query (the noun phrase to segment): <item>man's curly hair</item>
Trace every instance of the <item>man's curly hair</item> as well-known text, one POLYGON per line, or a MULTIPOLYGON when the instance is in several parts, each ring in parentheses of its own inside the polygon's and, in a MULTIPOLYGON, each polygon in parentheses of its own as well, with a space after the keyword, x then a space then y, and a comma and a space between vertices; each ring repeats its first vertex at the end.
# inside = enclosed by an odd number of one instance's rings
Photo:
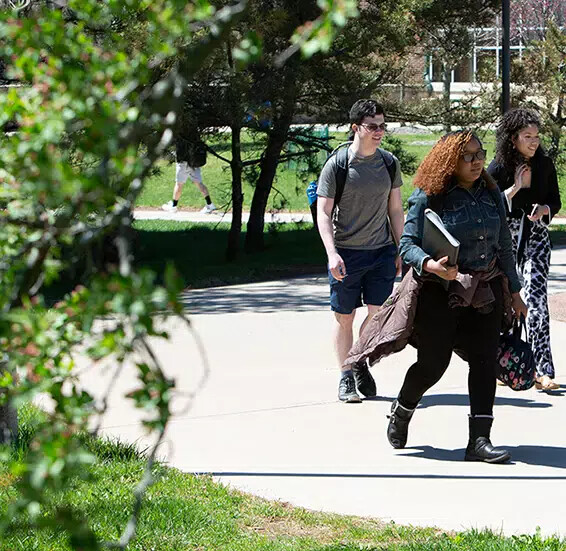
MULTIPOLYGON (((414 186, 420 188, 429 196, 443 193, 448 187, 455 173, 458 161, 466 145, 473 139, 477 140, 482 145, 481 141, 470 129, 464 129, 446 134, 437 142, 419 166, 414 181, 414 186)), ((488 187, 491 187, 491 179, 483 169, 481 176, 488 183, 488 187)))
POLYGON ((523 157, 516 148, 513 143, 513 138, 516 138, 520 131, 529 126, 533 125, 540 129, 541 123, 540 117, 536 111, 524 108, 516 108, 505 113, 496 130, 496 154, 495 159, 497 163, 505 168, 508 172, 513 173, 517 167, 524 162, 523 157))

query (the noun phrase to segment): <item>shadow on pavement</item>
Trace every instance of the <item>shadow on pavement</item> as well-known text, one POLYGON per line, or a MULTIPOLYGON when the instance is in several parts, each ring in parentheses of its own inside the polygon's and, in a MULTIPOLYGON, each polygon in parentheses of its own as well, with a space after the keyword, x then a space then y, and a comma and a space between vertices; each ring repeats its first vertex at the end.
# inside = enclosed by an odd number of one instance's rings
POLYGON ((542 394, 546 394, 548 396, 565 396, 566 394, 566 387, 565 385, 561 385, 559 389, 553 390, 548 390, 544 391, 540 390, 539 392, 542 394))
POLYGON ((539 446, 522 445, 515 447, 508 447, 514 461, 525 463, 532 465, 562 468, 566 468, 566 448, 549 446, 539 446))
MULTIPOLYGON (((326 275, 318 275, 244 285, 239 285, 188 290, 181 294, 181 298, 184 306, 193 314, 220 314, 249 312, 260 313, 275 313, 284 311, 305 312, 320 310, 327 310, 330 314, 328 281, 326 275)), ((566 282, 566 274, 550 272, 549 281, 566 282)), ((555 294, 560 290, 554 290, 555 294)))
MULTIPOLYGON (((275 472, 253 471, 190 471, 196 475, 207 475, 217 477, 268 478, 317 478, 366 479, 433 479, 456 480, 552 480, 560 481, 566 480, 566 476, 556 475, 514 475, 508 474, 502 475, 500 470, 513 465, 511 464, 494 466, 494 474, 484 475, 412 473, 354 473, 332 472, 327 473, 297 472, 275 472)), ((447 452, 452 452, 459 457, 454 459, 463 462, 464 449, 455 450, 441 450, 447 452)), ((416 454, 412 454, 416 457, 424 457, 416 454)), ((514 448, 509 448, 512 452, 514 448)))
POLYGON ((381 401, 386 402, 393 402, 395 398, 392 397, 382 396, 377 395, 379 396, 369 397, 365 397, 364 396, 363 401, 368 401, 368 402, 372 401, 381 402, 381 401))
MULTIPOLYGON (((566 448, 546 446, 531 446, 527 445, 513 446, 505 446, 503 442, 499 444, 511 453, 512 459, 511 464, 519 462, 531 465, 552 467, 559 468, 566 468, 566 448)), ((406 448, 407 451, 416 451, 416 453, 404 453, 399 455, 443 461, 463 461, 465 448, 450 450, 428 446, 417 446, 406 448)))
POLYGON ((321 281, 327 278, 309 278, 288 280, 249 286, 222 287, 194 290, 183 293, 181 297, 183 304, 190 314, 220 314, 250 312, 257 313, 273 313, 285 311, 302 312, 308 312, 316 310, 330 310, 329 303, 329 291, 327 285, 321 285, 321 281))
POLYGON ((410 457, 430 459, 441 461, 452 461, 461 462, 464 460, 465 448, 455 449, 451 450, 429 446, 413 446, 405 448, 405 450, 411 453, 399 453, 399 455, 410 457))
MULTIPOLYGON (((431 406, 469 406, 469 398, 467 394, 436 394, 423 397, 418 407, 420 410, 431 406)), ((495 401, 495 406, 511 406, 518 407, 541 408, 547 408, 552 407, 552 403, 538 402, 529 398, 512 398, 501 396, 496 396, 495 401)))

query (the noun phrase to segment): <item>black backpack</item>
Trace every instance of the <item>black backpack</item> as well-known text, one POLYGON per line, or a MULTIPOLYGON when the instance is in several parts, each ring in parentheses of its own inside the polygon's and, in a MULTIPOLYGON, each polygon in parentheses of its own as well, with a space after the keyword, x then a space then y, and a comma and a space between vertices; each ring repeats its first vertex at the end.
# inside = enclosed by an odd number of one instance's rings
MULTIPOLYGON (((333 212, 340 201, 345 187, 348 171, 348 155, 349 147, 352 142, 347 142, 338 146, 329 156, 326 160, 325 165, 332 157, 336 156, 336 190, 334 199, 333 212)), ((318 182, 314 179, 307 187, 306 191, 313 220, 313 227, 317 230, 317 192, 318 182)), ((383 159, 392 183, 393 183, 396 175, 396 165, 394 156, 389 152, 379 148, 379 151, 383 159)))
POLYGON ((206 164, 207 156, 207 146, 201 139, 188 139, 184 136, 178 134, 175 139, 176 153, 176 162, 187 162, 188 165, 195 168, 204 166, 206 164))
POLYGON ((205 165, 207 160, 207 145, 202 141, 200 140, 190 144, 189 149, 189 158, 188 162, 189 166, 197 168, 205 165))

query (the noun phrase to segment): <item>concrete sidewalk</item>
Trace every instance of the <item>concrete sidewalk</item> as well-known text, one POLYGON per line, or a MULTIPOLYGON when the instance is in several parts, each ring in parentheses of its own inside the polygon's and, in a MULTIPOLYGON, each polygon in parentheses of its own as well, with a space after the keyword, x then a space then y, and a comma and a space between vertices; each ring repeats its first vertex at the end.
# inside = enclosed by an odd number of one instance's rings
MULTIPOLYGON (((211 222, 216 223, 220 222, 231 223, 232 219, 231 212, 225 212, 220 209, 209 214, 202 214, 198 211, 184 210, 179 210, 174 213, 166 212, 157 208, 152 209, 142 208, 138 208, 134 210, 134 218, 137 220, 166 220, 188 222, 211 222)), ((265 217, 265 223, 278 223, 305 222, 312 223, 312 217, 310 213, 304 212, 266 212, 265 217)), ((560 217, 556 217, 552 220, 551 225, 566 225, 566 218, 560 217)), ((247 222, 249 218, 249 212, 244 212, 242 216, 242 221, 247 222)))
MULTIPOLYGON (((145 209, 141 208, 134 210, 134 218, 137 220, 166 220, 188 222, 209 222, 216 223, 220 222, 231 223, 232 219, 232 213, 223 211, 219 209, 209 214, 203 214, 198 211, 180 210, 174 213, 166 212, 160 209, 145 209)), ((310 213, 302 212, 282 212, 272 213, 266 212, 265 217, 265 222, 268 223, 274 222, 278 223, 301 222, 307 222, 312 223, 312 217, 310 213)), ((242 221, 247 222, 249 218, 249 212, 242 213, 242 221)))
MULTIPOLYGON (((462 461, 467 440, 467 372, 465 364, 456 356, 442 381, 425 396, 411 423, 408 448, 396 452, 388 444, 385 433, 389 408, 416 353, 411 347, 382 361, 372 369, 378 384, 379 398, 359 404, 342 404, 336 400, 338 374, 330 344, 331 315, 327 303, 327 280, 319 277, 192 291, 183 296, 194 327, 205 348, 210 366, 210 376, 189 409, 185 409, 203 371, 199 350, 186 326, 169 319, 163 324, 173 332, 171 342, 155 344, 164 367, 176 380, 180 393, 173 404, 176 412, 160 454, 174 466, 188 472, 211 473, 223 483, 268 498, 278 499, 313 509, 381 518, 404 524, 435 526, 445 529, 489 528, 509 534, 533 532, 539 526, 544 535, 566 534, 566 397, 566 323, 552 321, 552 342, 560 389, 551 396, 534 390, 516 392, 498 386, 493 441, 511 449, 514 463, 506 465, 471 464, 462 461)), ((130 371, 120 376, 103 423, 104 432, 132 441, 146 442, 138 425, 139 416, 121 396, 136 384, 130 371)), ((554 250, 550 288, 552 293, 566 292, 566 249, 554 250)), ((90 388, 107 388, 98 371, 84 374, 83 382, 90 388)))

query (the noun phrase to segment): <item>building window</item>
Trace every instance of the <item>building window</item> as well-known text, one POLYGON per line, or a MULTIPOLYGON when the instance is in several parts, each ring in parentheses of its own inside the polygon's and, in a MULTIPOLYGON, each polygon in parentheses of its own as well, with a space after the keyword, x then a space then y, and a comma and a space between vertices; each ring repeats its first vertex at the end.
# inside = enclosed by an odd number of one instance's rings
POLYGON ((473 57, 462 60, 454 69, 453 74, 453 82, 472 82, 474 74, 473 67, 473 57))
MULTIPOLYGON (((470 57, 459 63, 452 71, 452 82, 492 82, 500 78, 502 63, 501 28, 496 26, 489 28, 477 28, 471 30, 474 37, 474 46, 470 57)), ((524 51, 532 40, 540 39, 544 32, 544 27, 522 27, 517 30, 511 41, 511 60, 521 59, 524 51)), ((443 82, 442 63, 435 58, 434 50, 428 57, 428 79, 432 82, 443 82)))
POLYGON ((433 59, 430 68, 430 75, 431 81, 436 82, 443 82, 443 68, 442 63, 437 60, 433 59))

